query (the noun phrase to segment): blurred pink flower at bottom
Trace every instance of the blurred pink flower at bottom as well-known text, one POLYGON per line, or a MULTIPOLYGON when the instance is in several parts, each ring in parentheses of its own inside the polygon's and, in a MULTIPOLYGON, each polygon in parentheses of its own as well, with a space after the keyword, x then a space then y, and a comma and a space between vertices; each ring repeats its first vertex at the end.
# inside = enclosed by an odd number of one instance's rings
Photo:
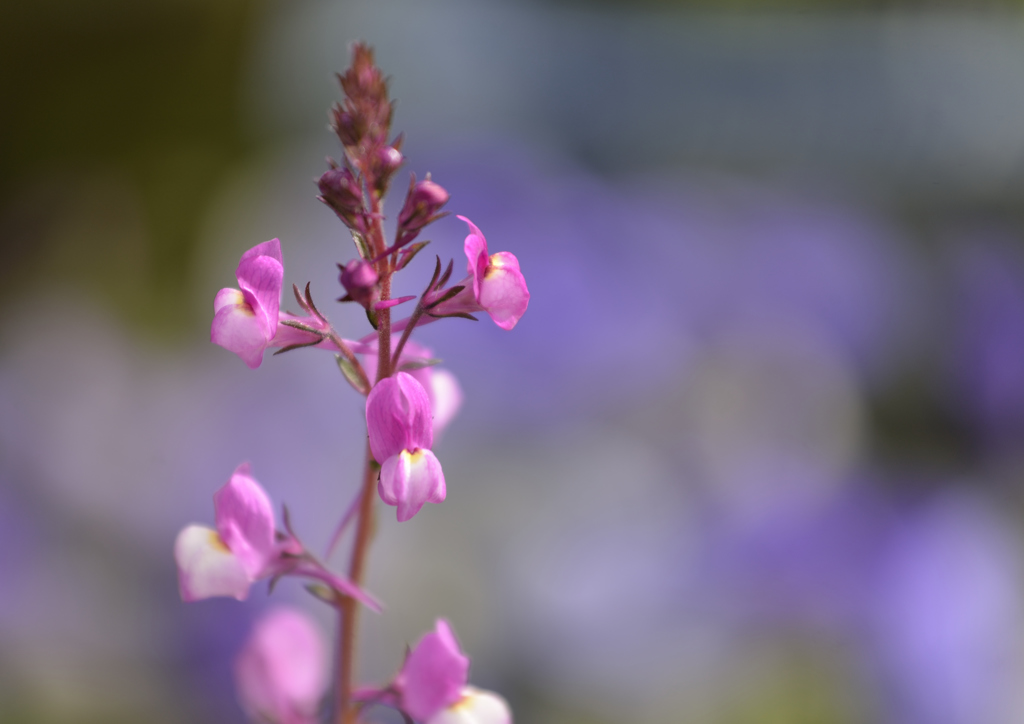
POLYGON ((295 609, 281 608, 272 611, 258 621, 246 645, 235 661, 234 674, 240 703, 250 718, 255 721, 279 724, 312 724, 318 721, 317 713, 320 701, 327 689, 327 672, 326 653, 319 630, 306 615, 295 609))

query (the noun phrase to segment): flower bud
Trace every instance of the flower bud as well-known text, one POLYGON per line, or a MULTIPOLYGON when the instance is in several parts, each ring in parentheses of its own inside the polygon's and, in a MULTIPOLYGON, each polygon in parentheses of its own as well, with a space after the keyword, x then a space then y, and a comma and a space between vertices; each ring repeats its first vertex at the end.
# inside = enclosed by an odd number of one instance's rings
POLYGON ((436 213, 449 201, 449 194, 443 187, 428 178, 418 182, 411 183, 403 208, 399 215, 398 224, 401 231, 401 243, 409 243, 422 228, 434 220, 436 213))
POLYGON ((317 184, 322 196, 317 197, 332 209, 347 226, 361 233, 366 233, 366 222, 361 185, 349 168, 332 168, 326 172, 319 178, 317 184))
POLYGON ((356 259, 349 262, 342 270, 340 274, 340 282, 352 300, 357 302, 365 308, 374 302, 378 294, 377 285, 379 278, 377 273, 372 264, 362 259, 356 259))

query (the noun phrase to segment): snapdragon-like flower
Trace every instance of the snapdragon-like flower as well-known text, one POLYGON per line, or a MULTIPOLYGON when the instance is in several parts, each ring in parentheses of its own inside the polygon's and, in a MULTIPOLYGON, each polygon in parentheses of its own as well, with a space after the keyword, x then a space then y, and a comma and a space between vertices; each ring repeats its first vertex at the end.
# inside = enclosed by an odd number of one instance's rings
POLYGON ((327 688, 327 656, 319 630, 307 616, 296 609, 280 608, 269 612, 258 621, 245 646, 235 661, 234 674, 239 700, 249 717, 254 721, 276 724, 315 724, 320 701, 327 688))
MULTIPOLYGON (((448 370, 432 365, 423 364, 433 359, 433 350, 410 340, 405 345, 397 365, 398 370, 407 364, 411 367, 408 371, 425 389, 430 400, 433 420, 433 435, 436 440, 458 412, 461 407, 463 399, 462 389, 456 377, 448 370)), ((355 348, 365 350, 362 356, 362 365, 369 380, 375 380, 377 369, 377 341, 373 340, 366 344, 352 343, 355 348)))
POLYGON ((234 472, 228 482, 214 494, 216 529, 194 524, 185 527, 177 536, 174 553, 178 569, 179 589, 182 599, 189 602, 216 596, 228 596, 245 601, 252 583, 271 576, 294 575, 313 579, 325 584, 339 594, 353 597, 379 613, 381 606, 376 600, 353 583, 326 570, 289 531, 288 535, 277 533, 272 505, 268 495, 251 475, 249 463, 242 463, 234 472))
POLYGON ((240 600, 246 599, 252 582, 273 574, 273 564, 278 555, 273 509, 268 496, 256 480, 251 477, 249 463, 243 463, 234 472, 229 480, 214 496, 216 529, 194 524, 186 527, 179 533, 175 545, 175 558, 178 568, 180 593, 183 600, 189 602, 215 596, 230 596, 240 600))
POLYGON ((367 425, 371 452, 381 466, 378 491, 385 504, 397 507, 397 519, 401 522, 411 519, 426 502, 441 503, 446 497, 445 479, 439 462, 432 452, 433 434, 432 412, 429 396, 421 384, 410 373, 398 372, 395 376, 384 379, 377 383, 368 396, 366 404, 367 425))
POLYGON ((299 317, 279 311, 284 272, 280 241, 276 238, 257 245, 243 254, 236 270, 236 275, 240 289, 226 288, 220 290, 214 300, 215 315, 211 327, 211 341, 236 354, 252 369, 259 368, 266 348, 310 344, 323 339, 319 336, 281 322, 296 322, 324 332, 329 331, 323 321, 314 316, 299 317))
POLYGON ((464 216, 457 216, 469 226, 470 232, 463 245, 468 259, 467 269, 470 275, 456 284, 464 286, 464 290, 430 310, 431 314, 439 316, 486 311, 500 328, 510 331, 526 311, 530 295, 516 256, 508 252, 498 252, 489 256, 486 238, 477 226, 464 216))
POLYGON ((356 693, 356 698, 366 703, 380 703, 396 708, 413 720, 425 724, 512 724, 511 709, 502 697, 467 685, 470 660, 462 650, 449 623, 443 619, 437 619, 434 631, 425 634, 408 655, 399 673, 387 687, 380 689, 364 689, 356 693))

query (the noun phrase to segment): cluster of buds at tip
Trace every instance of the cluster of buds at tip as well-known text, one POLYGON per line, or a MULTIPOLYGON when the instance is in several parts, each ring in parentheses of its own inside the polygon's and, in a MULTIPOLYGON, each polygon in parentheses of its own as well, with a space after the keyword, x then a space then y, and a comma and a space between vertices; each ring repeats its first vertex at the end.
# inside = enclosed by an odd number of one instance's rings
POLYGON ((413 241, 424 227, 444 216, 439 210, 449 201, 449 194, 443 187, 428 178, 417 182, 413 174, 404 204, 398 218, 398 231, 396 248, 404 246, 413 241))
POLYGON ((378 283, 379 277, 372 263, 361 259, 351 260, 347 265, 338 265, 340 272, 340 282, 347 294, 338 301, 353 301, 368 309, 376 302, 379 295, 378 283))
POLYGON ((337 76, 345 95, 343 103, 335 105, 331 111, 331 126, 344 147, 348 156, 367 181, 368 190, 378 198, 383 196, 393 175, 402 164, 401 137, 388 145, 387 139, 393 114, 393 106, 388 96, 387 81, 374 61, 372 49, 360 43, 353 45, 353 61, 346 73, 337 76))

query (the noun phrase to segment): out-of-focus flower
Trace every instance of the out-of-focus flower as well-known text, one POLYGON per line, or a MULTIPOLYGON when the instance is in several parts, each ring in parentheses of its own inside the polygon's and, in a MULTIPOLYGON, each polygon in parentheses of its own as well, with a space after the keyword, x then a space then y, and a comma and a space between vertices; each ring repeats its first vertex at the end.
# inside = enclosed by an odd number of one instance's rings
POLYGON ((324 342, 334 348, 323 336, 330 330, 323 321, 313 315, 302 317, 280 312, 280 301, 284 272, 280 243, 277 238, 257 245, 243 254, 236 271, 240 289, 226 288, 220 290, 214 300, 215 316, 211 326, 211 341, 235 353, 252 369, 259 367, 265 350, 270 347, 286 347, 324 342), (317 331, 313 332, 291 326, 296 323, 317 331))
MULTIPOLYGON (((400 370, 404 366, 411 367, 406 371, 417 380, 425 389, 430 400, 433 419, 433 435, 436 440, 459 411, 463 401, 463 393, 456 376, 447 370, 434 365, 422 364, 433 360, 433 350, 413 341, 407 340, 397 365, 400 370)), ((369 380, 373 381, 376 377, 377 365, 377 344, 375 340, 363 345, 353 345, 365 349, 366 353, 362 357, 362 365, 369 380)))
POLYGON ((314 623, 302 612, 289 608, 281 608, 272 611, 258 621, 244 648, 235 661, 234 672, 239 701, 249 717, 255 721, 277 724, 312 724, 318 721, 317 712, 320 700, 327 689, 326 654, 321 635, 314 623))
POLYGON ((399 707, 417 721, 427 721, 440 711, 458 701, 468 679, 469 659, 461 650, 449 623, 443 619, 437 619, 434 631, 425 635, 410 653, 393 685, 399 693, 399 707))
POLYGON ((355 694, 356 698, 367 703, 379 703, 397 708, 410 718, 423 724, 511 724, 512 716, 507 702, 497 694, 472 687, 467 685, 470 660, 462 651, 449 623, 443 619, 437 619, 435 630, 423 636, 407 657, 400 672, 387 687, 362 689, 355 694))
POLYGON ((428 720, 425 724, 512 724, 512 716, 511 711, 505 699, 496 693, 467 686, 463 688, 457 701, 428 720))
POLYGON ((467 217, 459 216, 469 226, 470 232, 465 240, 464 249, 468 259, 467 270, 470 275, 456 285, 465 286, 463 290, 450 299, 446 300, 430 310, 431 314, 439 316, 486 311, 498 326, 506 330, 511 330, 526 311, 530 296, 525 280, 520 270, 517 258, 509 252, 498 252, 489 256, 487 242, 481 231, 467 217))
POLYGON ((236 469, 229 480, 214 496, 216 530, 200 525, 189 525, 180 532, 175 543, 175 558, 178 568, 180 593, 183 600, 194 601, 213 596, 231 596, 239 600, 245 599, 253 582, 270 574, 279 549, 275 540, 274 514, 269 497, 256 480, 251 477, 248 462, 236 469))
POLYGON ((366 412, 370 447, 375 459, 381 464, 378 492, 385 503, 397 507, 397 519, 402 522, 411 519, 426 502, 441 503, 446 497, 445 481, 440 463, 431 451, 433 440, 433 428, 430 399, 422 385, 410 373, 400 372, 393 376, 380 381, 371 391, 367 399, 366 412))

